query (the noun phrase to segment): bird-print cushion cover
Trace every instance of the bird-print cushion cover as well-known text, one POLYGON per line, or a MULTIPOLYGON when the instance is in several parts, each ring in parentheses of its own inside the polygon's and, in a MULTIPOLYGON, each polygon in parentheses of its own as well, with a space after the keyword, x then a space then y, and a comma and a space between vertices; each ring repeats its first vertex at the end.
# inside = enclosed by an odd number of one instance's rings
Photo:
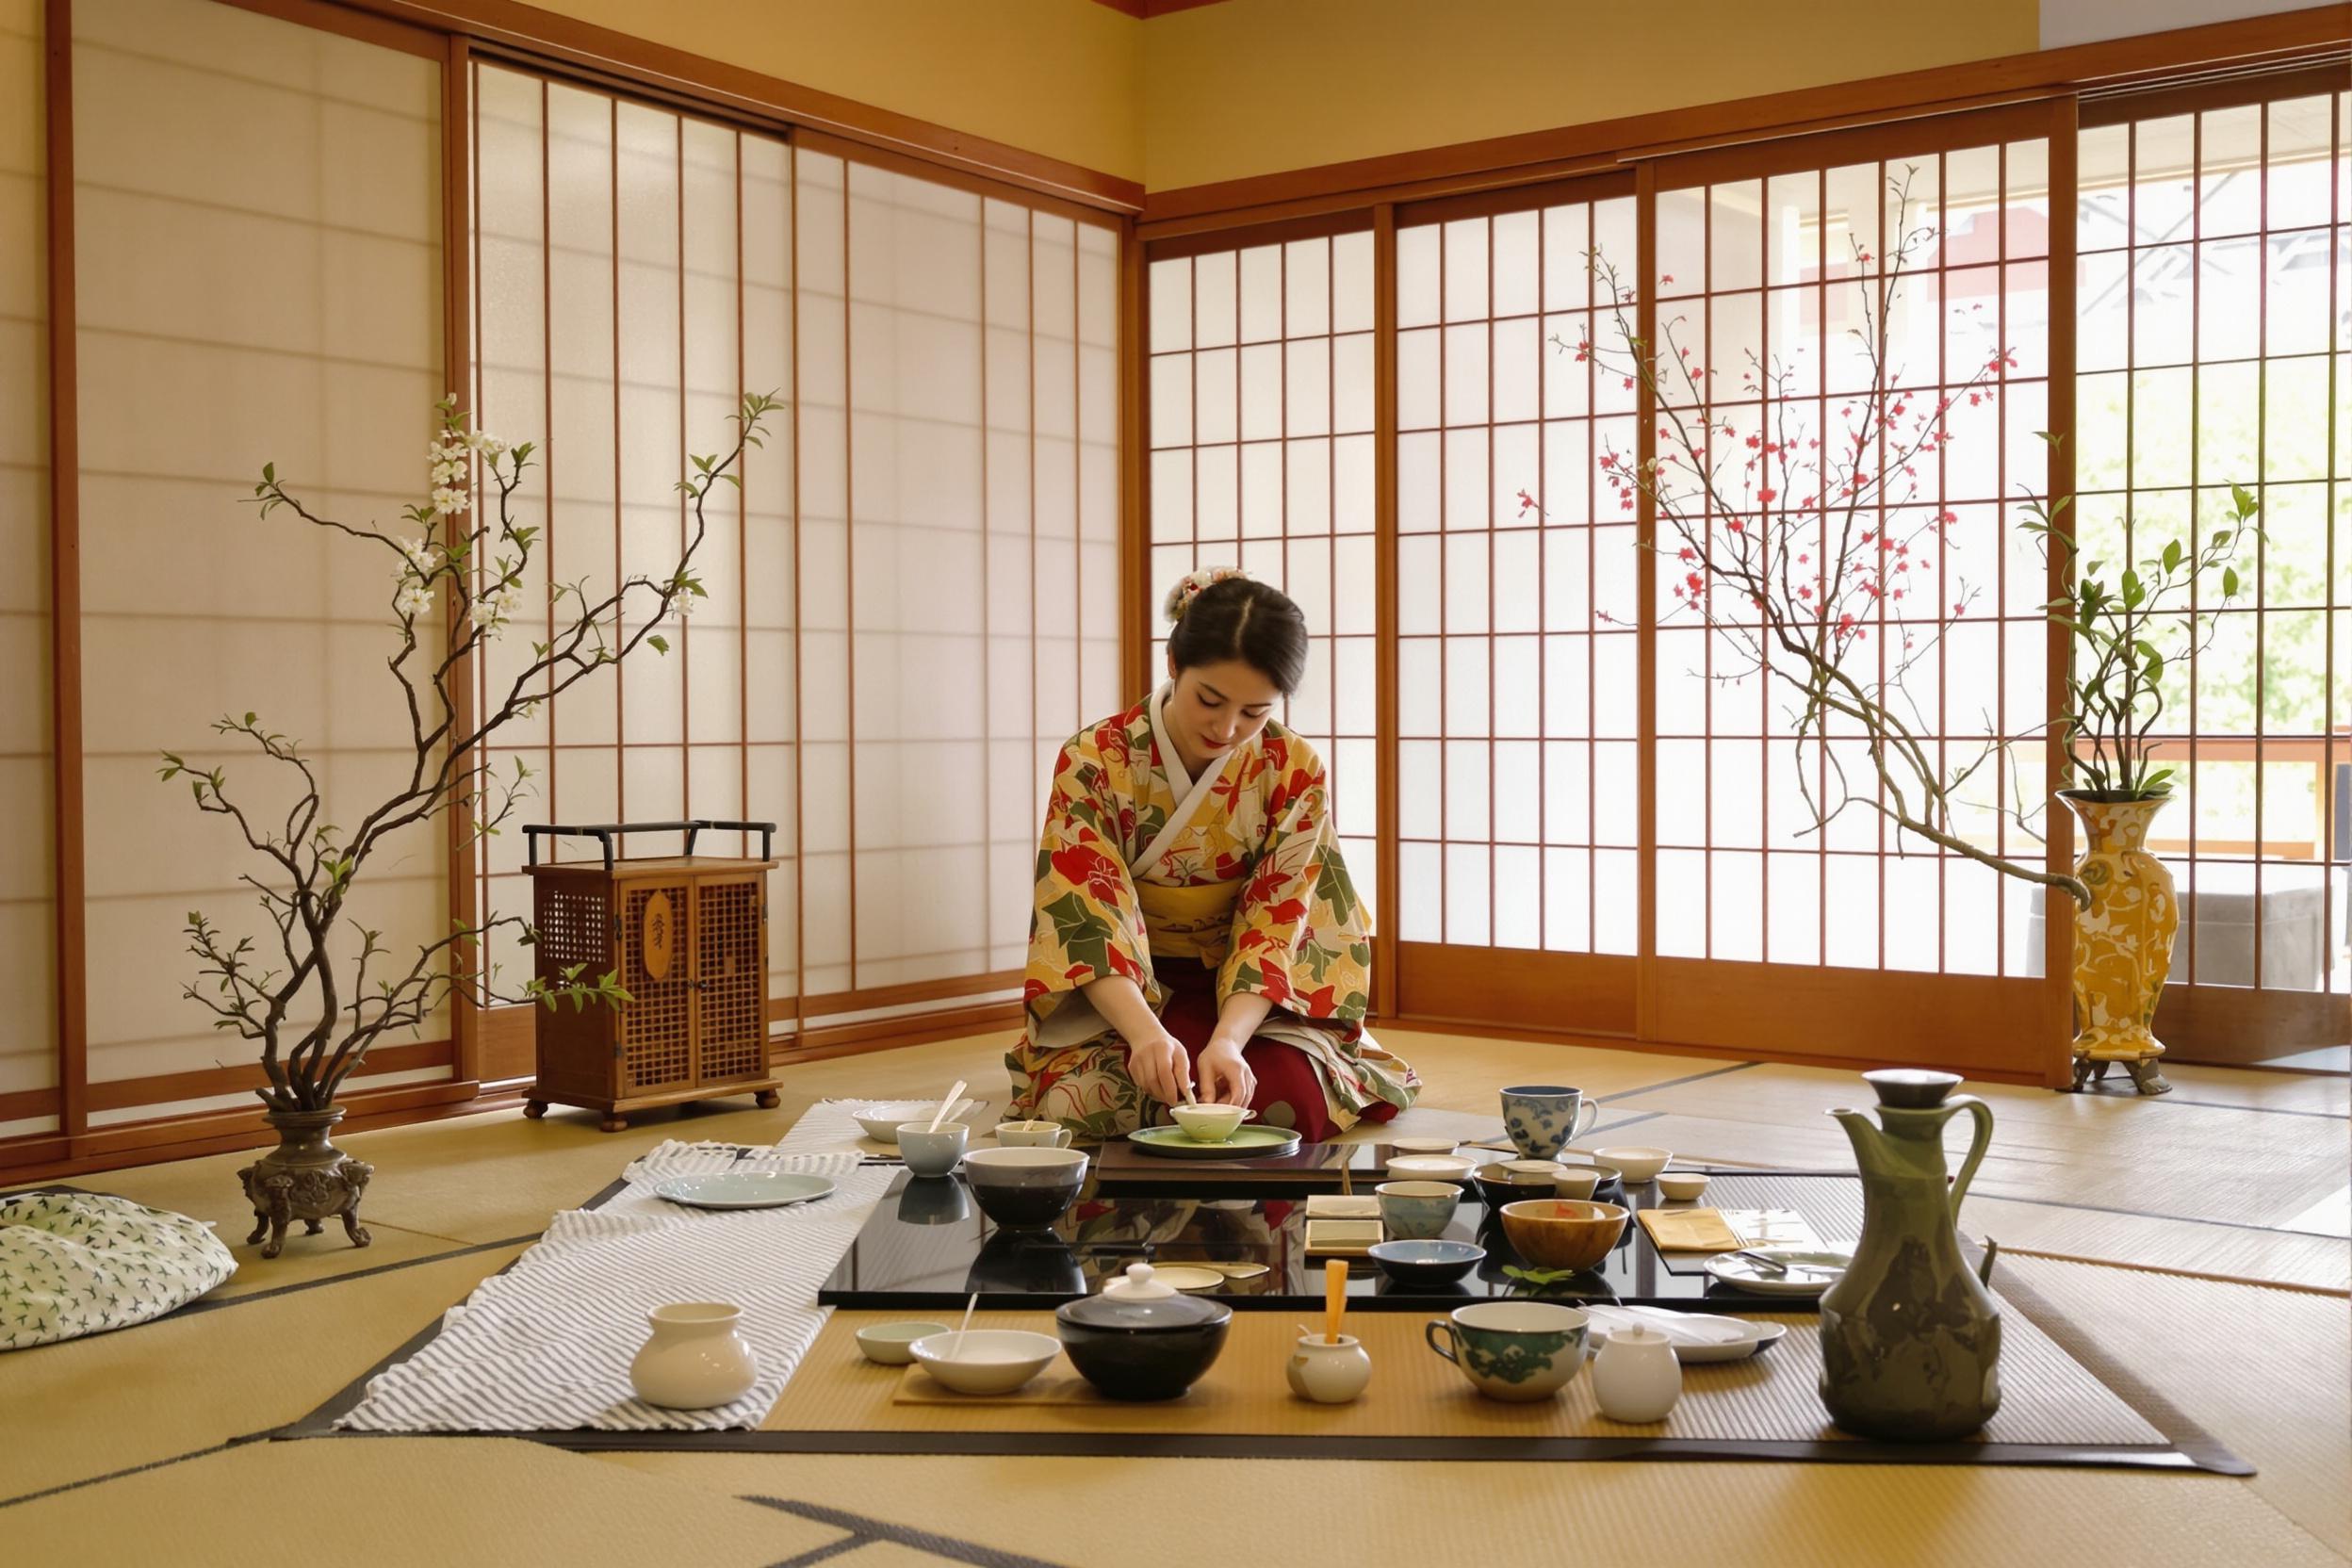
POLYGON ((106 1195, 47 1191, 0 1200, 0 1350, 21 1348, 125 1327, 163 1315, 218 1285, 236 1272, 237 1264, 228 1248, 201 1221, 106 1195))

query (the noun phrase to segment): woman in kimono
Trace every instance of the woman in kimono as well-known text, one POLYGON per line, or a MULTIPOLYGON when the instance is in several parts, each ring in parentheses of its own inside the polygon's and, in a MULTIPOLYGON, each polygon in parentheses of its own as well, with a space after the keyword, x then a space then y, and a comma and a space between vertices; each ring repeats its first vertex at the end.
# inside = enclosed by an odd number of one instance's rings
POLYGON ((1055 1119, 1085 1135, 1106 1136, 1169 1120, 1167 1107, 1184 1099, 1250 1106, 1264 1121, 1321 1140, 1363 1119, 1384 1121, 1413 1102, 1418 1081, 1408 1065, 1379 1048, 1362 1027, 1368 1002, 1369 928, 1335 841, 1321 760, 1269 714, 1301 681, 1309 646, 1303 615, 1286 596, 1233 570, 1193 573, 1169 594, 1168 684, 1139 704, 1072 737, 1058 757, 1037 862, 1036 903, 1025 985, 1026 1033, 1008 1057, 1016 1116, 1055 1119))

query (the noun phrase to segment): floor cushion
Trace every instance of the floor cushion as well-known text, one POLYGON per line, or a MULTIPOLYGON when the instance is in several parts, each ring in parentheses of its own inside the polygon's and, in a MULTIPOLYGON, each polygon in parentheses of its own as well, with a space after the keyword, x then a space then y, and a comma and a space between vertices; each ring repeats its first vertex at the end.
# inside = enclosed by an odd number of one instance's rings
POLYGON ((232 1253, 205 1224, 183 1215, 155 1210, 121 1198, 80 1192, 42 1192, 0 1199, 0 1350, 25 1348, 134 1325, 165 1315, 227 1280, 237 1268, 232 1253))

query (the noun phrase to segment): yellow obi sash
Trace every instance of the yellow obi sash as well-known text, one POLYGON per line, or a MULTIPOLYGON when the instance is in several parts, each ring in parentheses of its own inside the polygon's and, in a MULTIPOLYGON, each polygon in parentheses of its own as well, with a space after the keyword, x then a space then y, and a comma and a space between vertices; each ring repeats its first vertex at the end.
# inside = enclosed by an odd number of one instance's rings
POLYGON ((1222 961, 1231 941, 1231 915, 1247 880, 1239 878, 1220 883, 1177 887, 1137 880, 1134 884, 1149 937, 1150 949, 1155 956, 1195 957, 1211 966, 1222 961))

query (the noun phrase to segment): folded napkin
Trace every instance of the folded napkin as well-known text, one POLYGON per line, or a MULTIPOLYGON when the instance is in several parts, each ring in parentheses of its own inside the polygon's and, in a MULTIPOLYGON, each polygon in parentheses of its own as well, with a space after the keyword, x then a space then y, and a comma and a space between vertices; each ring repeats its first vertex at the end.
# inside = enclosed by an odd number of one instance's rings
POLYGON ((1744 1245, 1717 1210, 1710 1208, 1687 1209, 1642 1209, 1637 1217, 1660 1252, 1696 1252, 1718 1253, 1735 1250, 1744 1245))
POLYGON ((1719 1345, 1736 1343, 1751 1337, 1751 1327, 1737 1319, 1717 1315, 1679 1313, 1663 1309, 1596 1304, 1585 1308, 1594 1326, 1609 1333, 1635 1327, 1646 1327, 1659 1331, 1676 1345, 1719 1345))

